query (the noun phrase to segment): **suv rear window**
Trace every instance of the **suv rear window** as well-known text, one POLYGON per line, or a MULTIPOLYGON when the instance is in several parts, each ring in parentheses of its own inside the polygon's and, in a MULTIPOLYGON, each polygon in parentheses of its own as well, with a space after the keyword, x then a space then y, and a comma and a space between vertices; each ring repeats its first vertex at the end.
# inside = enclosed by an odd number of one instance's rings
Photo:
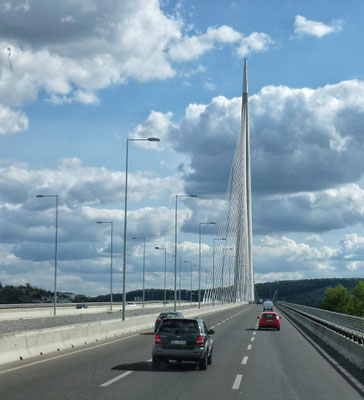
POLYGON ((184 334, 197 334, 199 333, 199 329, 197 321, 185 320, 164 320, 159 330, 159 333, 176 333, 176 331, 178 331, 184 334))
POLYGON ((263 317, 266 318, 275 318, 276 316, 276 314, 263 314, 263 317))

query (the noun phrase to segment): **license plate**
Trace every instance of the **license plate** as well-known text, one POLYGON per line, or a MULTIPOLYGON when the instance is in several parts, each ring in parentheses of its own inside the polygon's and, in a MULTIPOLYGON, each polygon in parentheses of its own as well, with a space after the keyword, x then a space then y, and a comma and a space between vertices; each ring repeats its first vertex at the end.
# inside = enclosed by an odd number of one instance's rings
POLYGON ((273 322, 273 320, 272 319, 268 319, 265 321, 269 322, 273 322))
POLYGON ((171 342, 169 343, 173 344, 177 344, 182 345, 186 344, 186 340, 171 340, 171 342))

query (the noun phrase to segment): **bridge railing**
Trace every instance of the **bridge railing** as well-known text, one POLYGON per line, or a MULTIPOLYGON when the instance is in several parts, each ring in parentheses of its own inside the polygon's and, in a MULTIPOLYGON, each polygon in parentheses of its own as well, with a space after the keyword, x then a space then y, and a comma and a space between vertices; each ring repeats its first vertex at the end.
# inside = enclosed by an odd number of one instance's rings
POLYGON ((301 314, 313 320, 353 339, 362 343, 364 342, 364 318, 320 309, 312 307, 290 303, 282 301, 277 302, 278 307, 285 307, 301 314))

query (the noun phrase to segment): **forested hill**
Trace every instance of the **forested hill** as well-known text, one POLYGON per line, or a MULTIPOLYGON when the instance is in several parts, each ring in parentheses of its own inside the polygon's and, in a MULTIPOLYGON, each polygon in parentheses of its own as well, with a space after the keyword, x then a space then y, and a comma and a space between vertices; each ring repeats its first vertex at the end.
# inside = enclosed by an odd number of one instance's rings
POLYGON ((364 280, 364 278, 330 278, 326 279, 317 279, 295 280, 280 281, 261 283, 255 285, 257 298, 263 299, 268 298, 278 301, 279 300, 316 307, 318 307, 322 301, 324 297, 326 289, 331 287, 335 287, 340 284, 347 288, 350 293, 360 280, 364 280))

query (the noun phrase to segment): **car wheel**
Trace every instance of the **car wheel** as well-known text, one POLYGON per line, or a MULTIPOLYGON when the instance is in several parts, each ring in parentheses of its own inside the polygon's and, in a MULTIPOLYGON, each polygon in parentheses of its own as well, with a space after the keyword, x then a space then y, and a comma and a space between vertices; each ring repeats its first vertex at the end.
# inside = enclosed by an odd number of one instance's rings
POLYGON ((212 351, 210 355, 207 359, 207 364, 210 365, 212 364, 212 351))
POLYGON ((161 365, 161 361, 160 360, 157 356, 153 356, 152 360, 152 364, 154 368, 159 369, 161 365))
POLYGON ((277 330, 280 331, 280 327, 278 327, 277 330))
POLYGON ((207 357, 205 358, 203 358, 200 363, 199 366, 200 370, 206 370, 207 368, 207 357))

